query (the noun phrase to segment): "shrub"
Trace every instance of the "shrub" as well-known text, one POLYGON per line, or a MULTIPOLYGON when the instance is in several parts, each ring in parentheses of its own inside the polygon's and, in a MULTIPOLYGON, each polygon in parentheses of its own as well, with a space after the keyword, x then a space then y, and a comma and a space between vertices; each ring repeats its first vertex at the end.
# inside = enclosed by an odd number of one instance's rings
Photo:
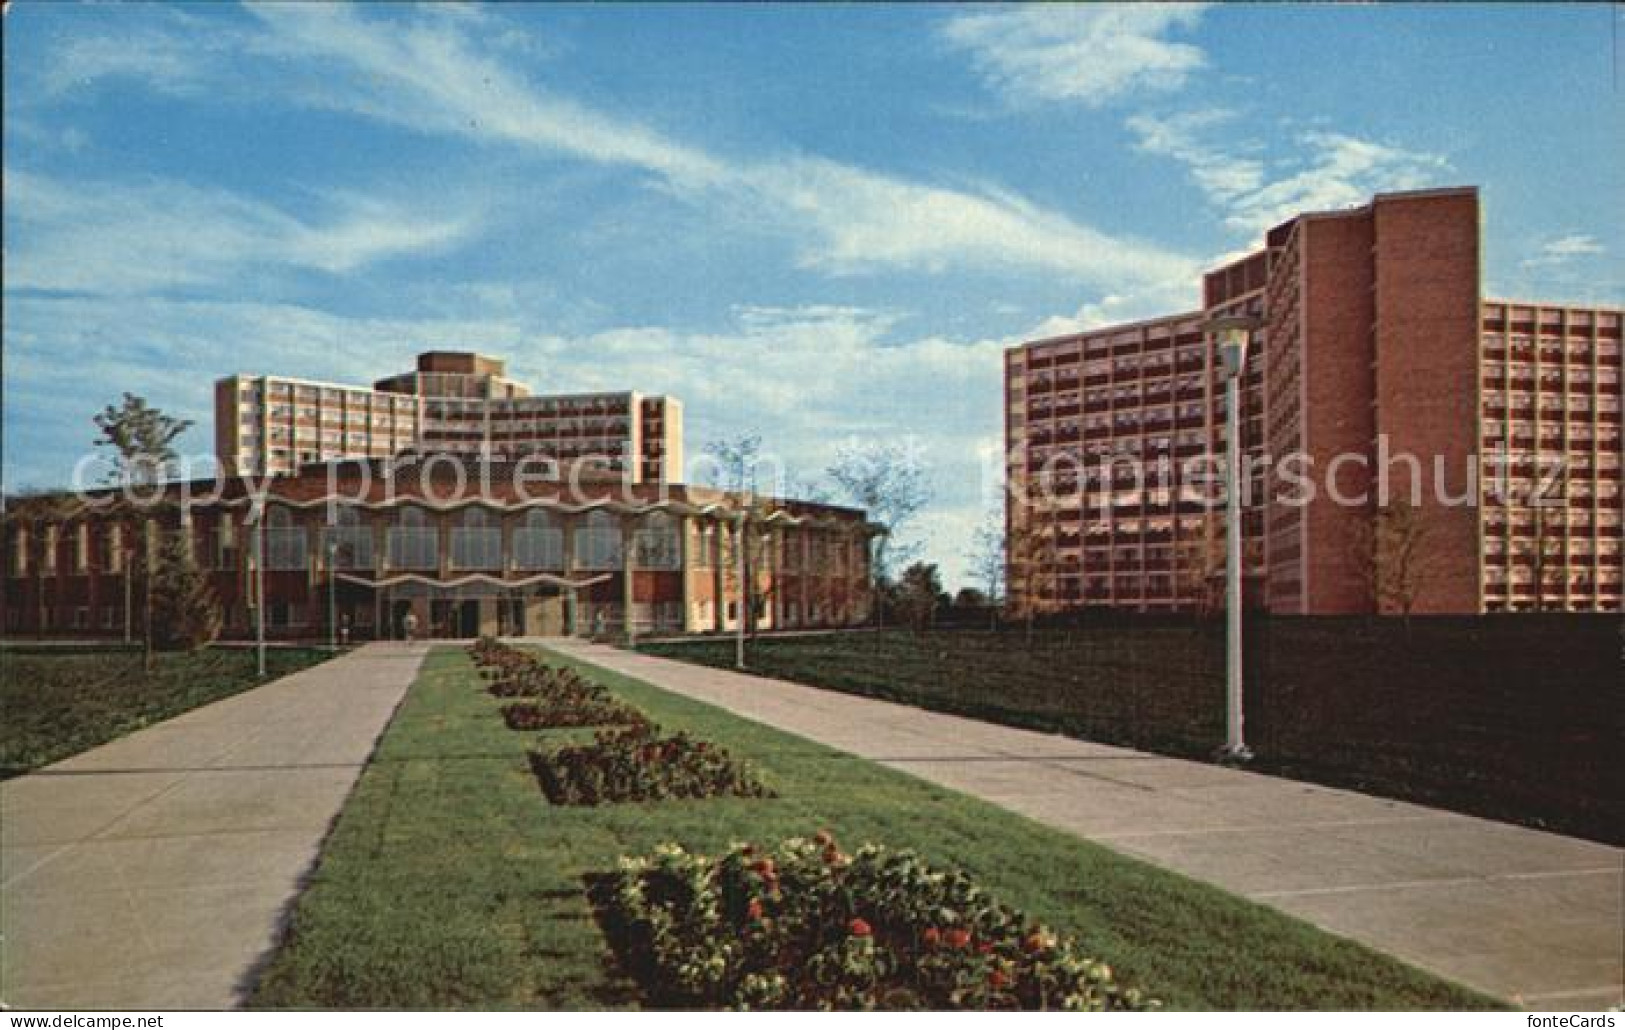
POLYGON ((647 721, 646 717, 636 709, 612 697, 596 698, 573 704, 560 704, 551 698, 545 697, 537 701, 527 701, 505 705, 501 710, 504 721, 510 729, 521 730, 617 725, 644 725, 647 721))
POLYGON ((685 1008, 780 1009, 988 1009, 1135 1010, 1159 1007, 1136 989, 1120 987, 1108 965, 1082 955, 1073 939, 1060 937, 992 899, 961 872, 934 870, 913 853, 868 845, 847 856, 827 834, 787 840, 771 853, 738 844, 718 860, 665 844, 648 857, 622 858, 619 869, 594 889, 600 915, 621 962, 641 983, 653 1004, 685 1008))
POLYGON ((634 727, 599 731, 592 743, 531 752, 531 762, 547 800, 558 805, 583 805, 722 796, 765 797, 773 796, 748 762, 734 759, 724 748, 679 733, 663 738, 657 725, 645 724, 634 727))

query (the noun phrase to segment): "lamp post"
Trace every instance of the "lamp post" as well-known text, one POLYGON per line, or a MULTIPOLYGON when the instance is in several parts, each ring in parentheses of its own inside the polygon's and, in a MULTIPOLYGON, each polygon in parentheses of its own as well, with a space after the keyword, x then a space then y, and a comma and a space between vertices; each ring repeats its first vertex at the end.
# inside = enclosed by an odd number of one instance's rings
POLYGON ((340 546, 338 540, 330 539, 326 542, 328 602, 329 644, 331 650, 337 650, 336 591, 336 561, 340 546))
POLYGON ((749 579, 752 573, 748 559, 749 535, 748 513, 741 511, 737 516, 735 547, 735 558, 739 589, 739 598, 735 634, 735 667, 740 670, 746 669, 746 623, 748 606, 751 602, 749 579))
POLYGON ((1227 617, 1227 696, 1226 741, 1220 753, 1222 758, 1232 761, 1246 761, 1253 756, 1245 742, 1244 727, 1242 630, 1241 426, 1239 413, 1241 390, 1250 335, 1260 324, 1256 316, 1232 315, 1212 319, 1205 328, 1216 337, 1226 383, 1227 466, 1226 487, 1227 515, 1226 605, 1227 617))
POLYGON ((263 511, 255 518, 255 530, 253 554, 254 560, 254 574, 253 587, 255 603, 256 660, 258 677, 263 679, 266 675, 265 607, 266 603, 264 588, 264 522, 263 511))
POLYGON ((127 647, 133 643, 133 572, 136 553, 133 537, 128 545, 121 545, 124 553, 123 578, 124 595, 124 643, 127 647))

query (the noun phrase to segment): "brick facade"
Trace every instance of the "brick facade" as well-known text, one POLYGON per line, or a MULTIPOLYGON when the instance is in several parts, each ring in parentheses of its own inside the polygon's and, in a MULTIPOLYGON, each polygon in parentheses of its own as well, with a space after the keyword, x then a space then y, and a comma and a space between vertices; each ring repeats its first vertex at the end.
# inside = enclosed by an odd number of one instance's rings
POLYGON ((1482 301, 1478 191, 1464 188, 1381 195, 1360 209, 1300 215, 1268 232, 1263 249, 1204 275, 1202 311, 1024 344, 1006 354, 1011 597, 1055 608, 1097 604, 1151 611, 1211 605, 1215 562, 1190 540, 1222 526, 1222 511, 1176 490, 1166 499, 1155 486, 1103 506, 1088 488, 1101 482, 1092 465, 1119 455, 1147 464, 1199 454, 1213 469, 1224 468, 1223 373, 1202 326, 1218 315, 1258 315, 1243 391, 1243 455, 1256 462, 1244 501, 1245 574, 1259 605, 1292 614, 1358 613, 1373 609, 1371 540, 1379 471, 1397 494, 1410 495, 1409 454, 1421 464, 1416 516, 1428 549, 1414 611, 1438 613, 1512 609, 1619 610, 1620 310, 1482 301), (1544 458, 1565 466, 1557 502, 1536 515, 1485 486, 1484 465, 1492 445, 1516 489, 1531 485, 1530 465, 1544 458), (1050 491, 1044 508, 1024 503, 1057 472, 1075 466, 1086 487, 1074 496, 1050 491), (1297 504, 1303 479, 1315 484, 1313 500, 1297 504))

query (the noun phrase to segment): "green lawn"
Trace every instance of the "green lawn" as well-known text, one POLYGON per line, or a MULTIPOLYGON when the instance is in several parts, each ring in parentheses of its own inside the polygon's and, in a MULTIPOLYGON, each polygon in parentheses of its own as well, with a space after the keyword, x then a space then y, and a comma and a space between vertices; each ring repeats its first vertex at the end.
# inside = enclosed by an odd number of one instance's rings
MULTIPOLYGON (((122 648, 81 648, 16 645, 0 648, 0 779, 18 775, 198 707, 259 685, 252 650, 210 648, 194 653, 158 653, 152 673, 144 671, 141 651, 122 648)), ((267 664, 269 678, 282 676, 325 660, 330 655, 317 649, 270 649, 267 664)))
MULTIPOLYGON (((1508 616, 1416 618, 1408 629, 1401 620, 1329 617, 1249 619, 1245 646, 1247 734, 1259 770, 1610 842, 1625 843, 1625 766, 1617 760, 1625 713, 1619 703, 1621 622, 1609 616, 1516 614, 1508 616)), ((749 665, 761 675, 1183 757, 1208 758, 1225 736, 1224 623, 1103 617, 1039 628, 1030 641, 1019 625, 995 632, 976 627, 916 634, 899 630, 763 638, 750 644, 749 665)), ((735 656, 731 639, 642 645, 640 651, 731 669, 735 656)))
POLYGON ((743 839, 768 842, 829 827, 848 848, 869 840, 916 849, 934 863, 963 866, 1003 900, 1082 940, 1120 973, 1175 1008, 1477 1008, 1488 1000, 1268 909, 1123 857, 973 799, 611 673, 582 668, 670 729, 686 729, 756 762, 778 796, 580 808, 547 806, 524 760, 530 741, 581 737, 582 730, 525 734, 507 730, 465 655, 445 647, 431 654, 336 824, 283 943, 265 969, 252 1002, 258 1007, 465 1008, 591 1008, 636 1006, 636 987, 608 967, 608 948, 585 898, 585 878, 668 840, 711 852, 743 839))

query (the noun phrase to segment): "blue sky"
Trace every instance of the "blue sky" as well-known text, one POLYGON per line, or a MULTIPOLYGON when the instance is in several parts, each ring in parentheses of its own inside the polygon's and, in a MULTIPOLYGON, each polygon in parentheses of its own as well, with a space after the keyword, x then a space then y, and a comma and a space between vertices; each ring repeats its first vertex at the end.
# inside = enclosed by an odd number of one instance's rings
POLYGON ((918 534, 954 583, 985 503, 977 487, 1000 434, 1000 351, 1025 338, 1195 306, 1198 272, 1296 211, 1359 204, 1374 190, 1475 183, 1484 189, 1488 293, 1618 304, 1625 293, 1625 137, 1617 48, 1622 10, 1605 6, 577 6, 72 5, 22 3, 5 14, 4 478, 8 487, 63 484, 92 437, 91 415, 126 388, 198 422, 185 449, 210 451, 212 380, 238 370, 368 383, 429 348, 473 348, 509 358, 513 373, 541 391, 632 388, 684 399, 689 445, 756 430, 800 479, 816 479, 842 441, 914 436, 936 491, 918 534))

